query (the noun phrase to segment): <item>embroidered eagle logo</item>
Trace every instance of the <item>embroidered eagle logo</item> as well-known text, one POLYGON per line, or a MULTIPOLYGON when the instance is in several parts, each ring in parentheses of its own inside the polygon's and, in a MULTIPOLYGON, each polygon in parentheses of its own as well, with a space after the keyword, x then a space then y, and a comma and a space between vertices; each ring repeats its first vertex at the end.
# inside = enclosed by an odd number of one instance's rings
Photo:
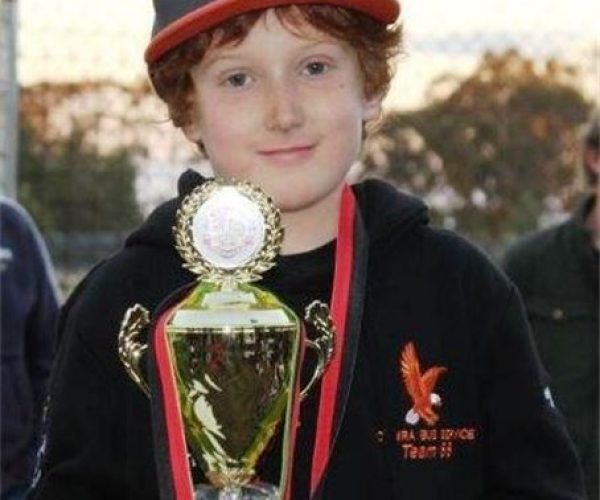
POLYGON ((416 425, 422 418, 429 426, 433 426, 439 419, 439 415, 435 413, 433 406, 441 406, 442 402, 441 397, 433 391, 440 375, 448 370, 444 367, 434 366, 430 368, 422 375, 419 361, 415 347, 413 342, 409 342, 400 354, 400 368, 406 389, 413 402, 413 406, 407 413, 404 420, 411 425, 416 425))

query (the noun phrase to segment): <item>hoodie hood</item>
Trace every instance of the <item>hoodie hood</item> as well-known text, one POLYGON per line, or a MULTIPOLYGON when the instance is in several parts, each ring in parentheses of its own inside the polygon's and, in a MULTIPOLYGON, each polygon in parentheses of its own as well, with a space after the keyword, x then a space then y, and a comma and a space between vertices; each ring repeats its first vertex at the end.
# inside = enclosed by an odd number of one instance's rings
MULTIPOLYGON (((428 211, 424 203, 416 197, 397 191, 394 187, 382 181, 374 179, 370 179, 353 186, 370 241, 376 241, 392 233, 396 235, 409 232, 429 222, 428 211)), ((175 248, 173 229, 176 213, 184 197, 188 195, 194 188, 207 180, 197 172, 190 169, 183 173, 178 180, 178 196, 164 203, 154 210, 142 226, 130 235, 126 241, 126 246, 142 245, 175 248)))
POLYGON ((388 183, 377 179, 369 179, 353 186, 370 241, 375 242, 392 234, 397 235, 405 234, 429 223, 428 207, 418 198, 400 191, 388 183))
POLYGON ((127 238, 125 246, 131 246, 142 245, 174 248, 175 242, 173 232, 173 227, 175 223, 176 212, 184 198, 197 186, 208 180, 194 170, 188 169, 178 178, 178 196, 160 205, 152 212, 144 223, 127 238))

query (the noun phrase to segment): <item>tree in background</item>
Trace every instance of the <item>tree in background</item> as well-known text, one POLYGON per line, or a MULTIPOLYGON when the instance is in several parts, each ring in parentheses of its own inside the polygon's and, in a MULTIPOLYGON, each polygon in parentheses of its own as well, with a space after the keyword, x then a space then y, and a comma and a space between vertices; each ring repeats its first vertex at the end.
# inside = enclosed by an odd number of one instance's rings
POLYGON ((47 149, 32 139, 32 132, 24 127, 21 131, 19 163, 20 167, 19 198, 31 212, 44 233, 69 233, 103 231, 123 231, 136 225, 141 219, 134 191, 135 169, 131 159, 131 151, 120 150, 107 154, 101 154, 82 140, 83 134, 78 128, 65 140, 53 145, 49 153, 43 152, 47 149))
POLYGON ((591 106, 578 89, 578 72, 574 67, 552 60, 541 66, 513 50, 499 54, 485 53, 472 75, 463 78, 447 75, 430 84, 428 104, 422 109, 407 113, 395 112, 386 117, 366 145, 365 167, 367 175, 386 177, 399 187, 416 193, 428 200, 435 221, 461 231, 488 248, 497 248, 509 239, 526 230, 535 228, 542 212, 564 207, 572 194, 578 158, 577 127, 586 120, 591 106))
POLYGON ((108 83, 92 83, 78 84, 42 84, 22 89, 20 103, 20 133, 18 163, 18 197, 34 217, 47 240, 57 271, 60 285, 66 297, 91 266, 114 251, 122 244, 123 234, 139 223, 142 219, 135 192, 136 169, 134 159, 143 152, 139 145, 139 130, 128 121, 128 110, 140 110, 139 101, 150 93, 143 89, 127 88, 108 83))
POLYGON ((109 144, 98 139, 98 129, 102 119, 85 109, 85 98, 98 90, 99 84, 45 85, 22 89, 20 112, 19 183, 19 199, 29 209, 44 233, 69 233, 103 231, 124 231, 136 225, 141 218, 135 195, 135 169, 133 158, 136 151, 135 144, 109 144))

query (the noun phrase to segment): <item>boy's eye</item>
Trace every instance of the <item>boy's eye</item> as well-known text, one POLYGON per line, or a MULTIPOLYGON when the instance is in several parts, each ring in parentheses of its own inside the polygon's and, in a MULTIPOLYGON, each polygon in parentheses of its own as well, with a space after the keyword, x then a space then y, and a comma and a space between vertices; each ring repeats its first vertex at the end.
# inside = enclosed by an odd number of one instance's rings
POLYGON ((307 63, 304 69, 304 73, 310 76, 323 74, 328 71, 329 67, 327 63, 320 61, 312 61, 307 63))
POLYGON ((250 77, 245 73, 239 72, 228 76, 225 80, 226 84, 232 87, 242 87, 246 85, 250 82, 250 77))

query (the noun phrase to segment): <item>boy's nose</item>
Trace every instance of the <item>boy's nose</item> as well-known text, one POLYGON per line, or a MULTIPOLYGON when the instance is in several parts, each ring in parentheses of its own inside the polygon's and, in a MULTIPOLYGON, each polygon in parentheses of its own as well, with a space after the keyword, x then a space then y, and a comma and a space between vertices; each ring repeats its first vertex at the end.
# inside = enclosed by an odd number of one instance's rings
POLYGON ((266 128, 273 131, 287 131, 302 125, 304 121, 304 112, 301 100, 293 85, 287 84, 272 85, 265 97, 267 109, 266 116, 266 128))

